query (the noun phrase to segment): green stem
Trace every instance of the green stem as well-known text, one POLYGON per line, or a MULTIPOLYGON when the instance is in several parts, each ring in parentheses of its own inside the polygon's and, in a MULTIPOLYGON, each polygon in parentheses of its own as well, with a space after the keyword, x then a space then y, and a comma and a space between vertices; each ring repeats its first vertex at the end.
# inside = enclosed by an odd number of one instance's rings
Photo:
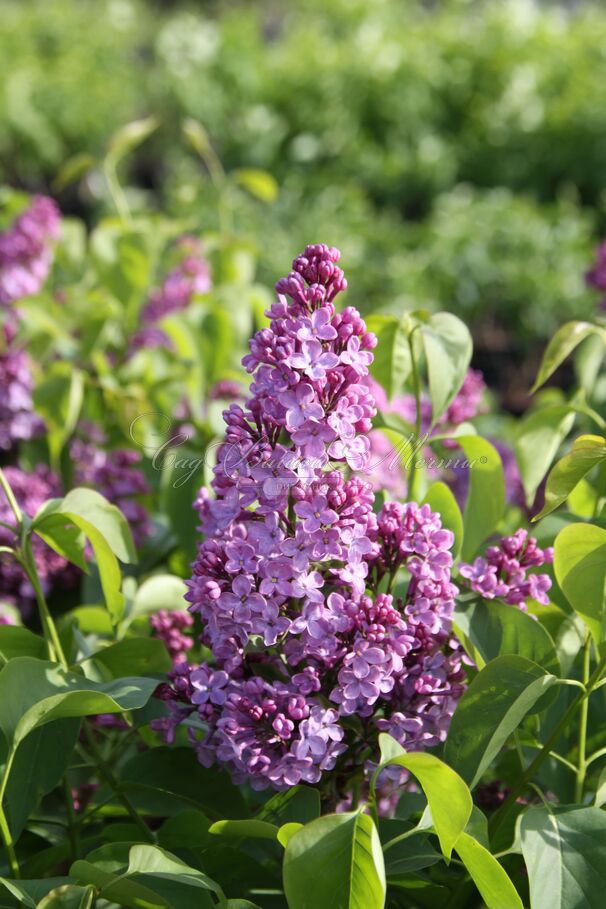
POLYGON ((411 359, 413 390, 415 401, 416 416, 415 423, 415 437, 413 441, 413 454, 410 464, 408 498, 414 501, 415 495, 415 483, 416 461, 417 456, 416 447, 421 435, 422 421, 421 398, 421 388, 419 374, 414 351, 413 337, 415 329, 413 329, 408 336, 408 342, 411 359))
POLYGON ((14 759, 15 753, 13 748, 8 753, 5 766, 0 785, 0 830, 7 854, 12 875, 16 878, 20 878, 20 870, 10 829, 4 809, 4 799, 9 776, 14 759))
MULTIPOLYGON (((578 768, 576 776, 575 797, 576 803, 581 803, 583 795, 587 764, 586 753, 588 714, 589 701, 586 697, 580 705, 579 737, 578 740, 578 768)), ((583 658, 582 681, 586 687, 588 683, 590 674, 590 637, 588 632, 583 647, 583 658)))
POLYGON ((18 528, 20 529, 23 519, 23 514, 17 502, 11 487, 1 467, 0 470, 0 482, 9 504, 17 522, 18 528))
MULTIPOLYGON (((127 812, 133 822, 141 831, 146 841, 155 844, 155 838, 152 832, 137 811, 126 794, 122 790, 111 768, 106 762, 100 752, 89 724, 85 720, 84 727, 89 749, 93 759, 91 763, 96 766, 100 774, 113 791, 127 812)), ((81 749, 83 756, 87 757, 86 753, 81 749)))
POLYGON ((22 563, 35 593, 41 619, 51 658, 58 660, 64 670, 68 670, 69 666, 53 619, 41 586, 30 540, 28 536, 24 542, 22 563))
POLYGON ((492 837, 500 827, 511 811, 517 799, 544 761, 550 754, 564 730, 568 725, 581 705, 587 700, 599 682, 603 671, 606 666, 606 652, 599 661, 586 686, 585 691, 580 691, 574 698, 558 723, 537 755, 514 785, 500 808, 491 818, 490 831, 492 837))
POLYGON ((129 206, 124 192, 119 180, 115 167, 111 164, 105 162, 104 171, 112 199, 121 220, 128 226, 132 226, 132 218, 129 206))

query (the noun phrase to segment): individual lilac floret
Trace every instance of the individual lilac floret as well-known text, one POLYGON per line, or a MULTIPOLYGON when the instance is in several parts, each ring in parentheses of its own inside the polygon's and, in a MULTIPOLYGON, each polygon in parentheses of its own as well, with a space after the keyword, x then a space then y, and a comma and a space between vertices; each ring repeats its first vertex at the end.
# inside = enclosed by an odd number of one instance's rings
POLYGON ((193 625, 193 617, 187 612, 162 609, 150 617, 150 624, 155 637, 164 642, 174 665, 186 662, 188 653, 193 646, 193 639, 191 635, 191 629, 193 625))
POLYGON ((6 231, 0 233, 0 304, 11 304, 25 297, 38 293, 48 276, 53 259, 53 245, 59 236, 61 218, 58 208, 52 199, 42 196, 35 196, 27 209, 20 214, 6 231))
POLYGON ((169 337, 157 324, 166 316, 186 309, 192 302, 196 295, 207 293, 213 288, 208 262, 204 258, 200 242, 194 236, 183 236, 178 242, 178 250, 182 257, 181 261, 169 272, 160 286, 152 291, 148 301, 141 311, 142 328, 133 335, 130 342, 131 350, 163 346, 168 347, 172 346, 169 337))
MULTIPOLYGON (((31 518, 46 500, 61 496, 60 480, 45 466, 39 465, 32 471, 26 472, 17 467, 4 467, 4 473, 24 514, 31 518)), ((45 594, 58 587, 72 588, 79 572, 34 534, 32 538, 32 547, 39 576, 45 594)), ((24 571, 17 561, 9 554, 1 553, 0 558, 0 601, 5 601, 27 610, 35 598, 34 591, 24 571)), ((0 491, 0 521, 13 526, 16 521, 4 493, 0 491)), ((14 533, 0 525, 0 546, 15 546, 14 533)))
POLYGON ((15 329, 8 321, 4 328, 0 328, 0 450, 8 451, 22 441, 28 440, 39 434, 43 428, 43 421, 34 413, 32 395, 33 384, 30 359, 26 352, 15 345, 15 329))
POLYGON ((543 550, 538 547, 536 539, 529 536, 527 530, 519 529, 513 536, 502 538, 497 546, 489 546, 484 557, 479 557, 471 564, 462 563, 459 567, 460 574, 470 582, 470 588, 486 599, 499 598, 512 605, 516 605, 527 611, 526 599, 532 599, 545 606, 549 603, 548 592, 551 586, 551 580, 547 574, 529 573, 529 569, 540 567, 553 561, 553 549, 550 547, 543 550))
POLYGON ((149 486, 143 472, 138 466, 141 460, 140 453, 130 449, 118 449, 106 450, 100 446, 104 443, 104 434, 94 427, 84 427, 89 437, 73 439, 70 448, 70 453, 74 466, 74 485, 91 486, 120 509, 129 523, 135 544, 139 546, 151 534, 152 526, 147 510, 138 498, 149 493, 149 486))
POLYGON ((212 651, 213 665, 176 668, 164 693, 169 713, 156 725, 171 741, 184 718, 202 763, 225 763, 236 781, 248 781, 253 787, 282 789, 298 783, 318 783, 329 773, 337 793, 353 767, 362 766, 369 752, 378 757, 377 736, 383 728, 408 747, 421 748, 443 742, 464 678, 460 650, 451 640, 451 618, 457 589, 450 580, 453 537, 428 506, 388 504, 375 514, 371 485, 351 472, 368 460, 367 434, 376 410, 368 373, 375 341, 357 311, 348 307, 337 313, 332 300, 346 285, 336 249, 315 244, 294 260, 292 274, 277 283, 279 296, 269 312, 270 326, 256 333, 243 364, 252 375, 251 394, 242 406, 234 403, 224 413, 227 433, 219 450, 212 485, 215 497, 202 489, 197 502, 203 535, 186 597, 203 621, 202 642, 212 651), (400 597, 380 591, 397 583, 400 597))

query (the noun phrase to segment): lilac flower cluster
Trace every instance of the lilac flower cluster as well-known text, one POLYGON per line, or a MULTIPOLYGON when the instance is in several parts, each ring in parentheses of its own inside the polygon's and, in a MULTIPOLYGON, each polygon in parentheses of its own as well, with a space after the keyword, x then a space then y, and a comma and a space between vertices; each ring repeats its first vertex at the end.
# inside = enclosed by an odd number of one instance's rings
POLYGON ((203 255, 200 242, 194 236, 182 236, 178 242, 178 250, 182 256, 181 260, 168 274, 160 286, 152 291, 148 300, 141 313, 142 328, 133 335, 130 342, 131 350, 156 347, 171 347, 170 339, 158 324, 164 317, 187 308, 196 295, 209 292, 213 286, 208 263, 203 255))
POLYGON ((154 636, 164 643, 174 665, 186 662, 188 653, 193 646, 193 639, 190 632, 193 625, 193 617, 187 612, 162 609, 150 617, 150 623, 154 636))
POLYGON ((34 196, 28 208, 17 217, 8 230, 0 233, 0 304, 10 304, 24 297, 38 293, 48 276, 53 258, 53 242, 58 238, 60 231, 60 213, 53 200, 43 196, 34 196))
MULTIPOLYGON (((27 472, 17 467, 4 467, 4 473, 24 514, 31 518, 46 500, 61 495, 60 481, 45 465, 38 465, 34 470, 27 472)), ((51 549, 38 536, 32 535, 32 548, 40 580, 45 593, 58 586, 72 587, 78 575, 77 570, 62 557, 51 549)), ((23 569, 11 555, 2 553, 0 557, 0 600, 27 609, 35 597, 33 589, 23 569)), ((4 494, 0 492, 0 521, 13 526, 15 522, 13 513, 4 494)), ((13 546, 15 541, 14 534, 5 527, 0 525, 0 546, 13 546)))
POLYGON ((367 482, 347 472, 366 468, 370 449, 367 437, 376 408, 367 373, 376 341, 355 309, 335 310, 334 297, 347 287, 336 249, 315 244, 294 260, 292 273, 277 283, 278 298, 268 313, 271 325, 255 334, 243 363, 254 376, 246 405, 232 404, 224 413, 227 430, 215 467, 214 499, 203 489, 197 502, 205 538, 199 547, 187 598, 204 623, 203 642, 212 649, 214 665, 176 666, 164 694, 170 714, 160 724, 170 740, 178 723, 187 716, 201 763, 224 762, 237 782, 248 781, 255 789, 319 782, 325 772, 358 766, 376 753, 376 735, 385 729, 408 747, 426 747, 442 741, 464 680, 459 649, 450 642, 451 616, 457 589, 450 580, 453 537, 426 505, 388 503, 375 515, 373 491, 367 482), (396 596, 391 591, 398 578, 403 586, 396 596))
POLYGON ((77 437, 71 442, 70 453, 74 466, 74 485, 91 486, 121 510, 129 523, 137 547, 150 535, 152 527, 148 512, 139 500, 140 496, 148 494, 150 490, 143 472, 138 466, 142 458, 138 452, 128 449, 118 449, 106 450, 101 447, 105 441, 104 435, 96 426, 89 425, 79 428, 85 433, 85 438, 77 437))
POLYGON ((12 321, 7 321, 4 327, 0 327, 0 388, 2 392, 0 399, 0 450, 8 451, 21 441, 31 439, 43 429, 43 421, 33 412, 31 364, 27 353, 15 345, 15 329, 12 321))
POLYGON ((549 547, 543 550, 538 547, 536 539, 530 536, 526 530, 520 528, 512 536, 502 538, 499 544, 488 548, 484 557, 479 557, 471 564, 462 563, 459 567, 460 574, 470 582, 470 588, 486 599, 501 598, 507 603, 527 610, 526 599, 530 598, 544 605, 549 603, 548 591, 551 586, 551 578, 546 574, 529 573, 529 569, 540 567, 553 561, 553 549, 549 547))
POLYGON ((586 272, 585 278, 588 285, 604 295, 600 303, 600 309, 606 309, 606 240, 597 248, 596 260, 592 268, 586 272))

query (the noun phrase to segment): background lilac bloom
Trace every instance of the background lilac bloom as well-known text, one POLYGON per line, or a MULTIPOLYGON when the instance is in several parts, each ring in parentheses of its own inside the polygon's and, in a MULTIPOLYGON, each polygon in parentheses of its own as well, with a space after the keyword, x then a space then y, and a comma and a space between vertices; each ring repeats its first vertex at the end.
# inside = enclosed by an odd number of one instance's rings
POLYGON ((58 209, 53 200, 44 196, 34 196, 28 208, 20 214, 6 231, 0 233, 0 304, 12 304, 25 297, 38 293, 47 279, 53 260, 53 247, 60 234, 61 217, 58 209))
POLYGON ((31 439, 43 430, 43 420, 34 413, 32 396, 33 384, 30 359, 25 350, 19 348, 16 343, 14 326, 9 321, 0 329, 0 449, 7 451, 15 447, 19 442, 31 439))
POLYGON ((184 236, 177 242, 177 251, 182 257, 181 261, 167 274, 160 286, 152 291, 148 301, 141 311, 142 326, 130 339, 131 352, 137 349, 153 347, 171 347, 172 343, 167 335, 157 324, 165 317, 173 313, 185 310, 192 302, 196 295, 209 292, 213 288, 209 265, 204 257, 201 243, 193 236, 184 236))

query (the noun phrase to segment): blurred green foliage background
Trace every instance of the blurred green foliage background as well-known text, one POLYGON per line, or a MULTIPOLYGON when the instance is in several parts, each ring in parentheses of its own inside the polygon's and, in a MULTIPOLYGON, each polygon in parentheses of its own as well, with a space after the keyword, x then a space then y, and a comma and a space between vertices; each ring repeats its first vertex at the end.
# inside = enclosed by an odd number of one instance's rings
POLYGON ((123 165, 122 177, 133 210, 163 210, 207 229, 233 230, 257 251, 261 280, 272 282, 304 243, 323 241, 342 247, 352 301, 362 309, 446 308, 464 318, 475 332, 477 363, 504 385, 527 387, 542 345, 564 319, 592 316, 597 303, 582 279, 606 219, 606 7, 597 0, 564 5, 523 0, 371 0, 258 0, 254 2, 168 2, 136 0, 0 0, 0 182, 55 194, 64 210, 92 218, 113 208, 106 183, 96 166, 115 130, 136 118, 156 116, 160 127, 123 165))

